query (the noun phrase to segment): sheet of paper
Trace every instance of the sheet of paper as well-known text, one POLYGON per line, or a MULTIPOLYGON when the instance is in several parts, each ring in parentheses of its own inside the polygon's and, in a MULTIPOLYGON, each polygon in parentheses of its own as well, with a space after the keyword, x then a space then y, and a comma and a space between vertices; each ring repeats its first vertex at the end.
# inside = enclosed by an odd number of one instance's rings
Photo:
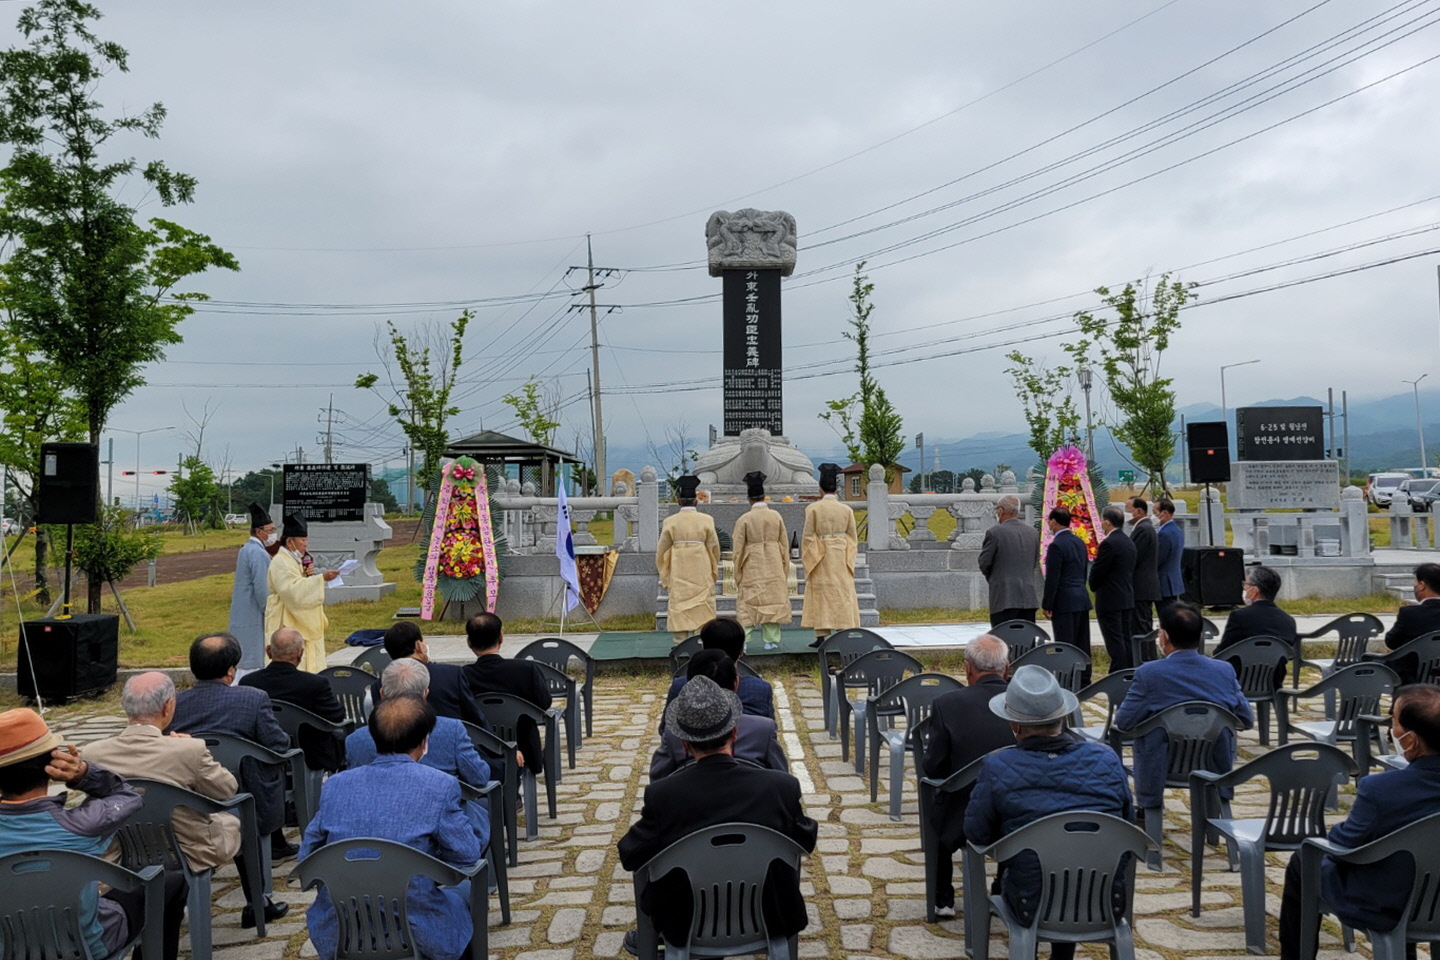
POLYGON ((339 576, 327 582, 327 589, 339 586, 344 586, 344 576, 358 568, 360 564, 360 560, 352 558, 344 561, 338 567, 339 576))

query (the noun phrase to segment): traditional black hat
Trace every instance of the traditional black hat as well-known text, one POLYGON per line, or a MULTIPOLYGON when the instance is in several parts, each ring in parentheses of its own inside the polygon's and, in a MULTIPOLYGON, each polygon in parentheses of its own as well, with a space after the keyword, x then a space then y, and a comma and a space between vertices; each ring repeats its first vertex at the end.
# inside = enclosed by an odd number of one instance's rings
POLYGON ((272 523, 272 519, 266 511, 259 503, 252 502, 248 506, 250 521, 251 530, 266 526, 272 523))
POLYGON ((837 491, 838 477, 841 468, 838 464, 830 462, 819 464, 819 485, 822 491, 829 493, 837 491))
POLYGON ((299 538, 308 537, 308 525, 303 515, 290 514, 283 517, 282 539, 299 538))
POLYGON ((752 500, 760 500, 765 497, 764 482, 767 478, 763 472, 753 471, 746 474, 743 479, 747 486, 747 497, 752 500))
POLYGON ((685 499, 692 500, 696 498, 697 493, 700 482, 699 478, 691 475, 680 476, 676 481, 676 485, 679 499, 685 499))

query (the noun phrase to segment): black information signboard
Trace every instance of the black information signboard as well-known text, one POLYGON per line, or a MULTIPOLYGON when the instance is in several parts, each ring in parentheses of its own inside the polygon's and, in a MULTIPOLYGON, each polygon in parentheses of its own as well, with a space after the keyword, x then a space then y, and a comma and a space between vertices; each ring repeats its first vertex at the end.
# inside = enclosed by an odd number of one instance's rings
POLYGON ((724 435, 735 436, 747 428, 764 428, 776 435, 783 434, 781 352, 781 271, 777 269, 748 270, 732 269, 723 271, 724 371, 724 435))
POLYGON ((1325 459, 1323 417, 1323 408, 1319 406, 1287 407, 1238 407, 1236 409, 1237 459, 1241 461, 1290 461, 1321 460, 1325 459))
POLYGON ((292 464, 286 463, 284 467, 282 503, 286 514, 301 514, 310 522, 359 521, 364 519, 364 508, 369 492, 369 464, 292 464))

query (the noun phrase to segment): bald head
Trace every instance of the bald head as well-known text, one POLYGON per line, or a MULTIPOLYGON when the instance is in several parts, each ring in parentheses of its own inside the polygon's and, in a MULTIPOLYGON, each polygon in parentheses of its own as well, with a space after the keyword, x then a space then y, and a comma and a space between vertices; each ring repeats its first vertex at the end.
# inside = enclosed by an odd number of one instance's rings
POLYGON ((268 652, 271 659, 290 663, 298 665, 303 658, 305 642, 304 638, 300 632, 292 628, 282 627, 274 632, 269 639, 268 652))
POLYGON ((154 671, 132 676, 125 684, 122 694, 122 707, 129 721, 133 723, 141 723, 160 720, 165 716, 167 705, 176 697, 176 688, 170 677, 162 672, 154 671))
POLYGON ((406 658, 393 662, 384 669, 381 679, 381 687, 382 697, 386 699, 404 696, 425 697, 430 683, 430 675, 428 667, 420 661, 412 658, 406 658))

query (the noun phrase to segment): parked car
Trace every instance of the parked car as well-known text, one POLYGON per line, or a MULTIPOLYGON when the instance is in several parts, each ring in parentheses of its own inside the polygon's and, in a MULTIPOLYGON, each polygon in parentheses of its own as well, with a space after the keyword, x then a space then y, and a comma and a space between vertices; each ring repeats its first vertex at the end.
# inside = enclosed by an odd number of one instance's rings
POLYGON ((1423 510, 1421 495, 1433 489, 1438 481, 1431 479, 1420 479, 1412 477, 1401 483, 1392 494, 1392 504, 1397 497, 1410 505, 1413 510, 1423 510))
POLYGON ((0 518, 0 536, 10 536, 20 533, 22 529, 20 524, 10 518, 0 518))
POLYGON ((1367 494, 1369 502, 1379 507, 1389 507, 1392 497, 1401 484, 1412 479, 1409 474, 1401 472, 1385 472, 1370 475, 1367 494))
POLYGON ((1440 480, 1411 480, 1408 489, 1408 498, 1412 509, 1416 512, 1432 512, 1432 505, 1440 496, 1440 480))
POLYGON ((248 521, 248 516, 245 514, 226 514, 223 519, 227 527, 238 526, 244 526, 248 521))

